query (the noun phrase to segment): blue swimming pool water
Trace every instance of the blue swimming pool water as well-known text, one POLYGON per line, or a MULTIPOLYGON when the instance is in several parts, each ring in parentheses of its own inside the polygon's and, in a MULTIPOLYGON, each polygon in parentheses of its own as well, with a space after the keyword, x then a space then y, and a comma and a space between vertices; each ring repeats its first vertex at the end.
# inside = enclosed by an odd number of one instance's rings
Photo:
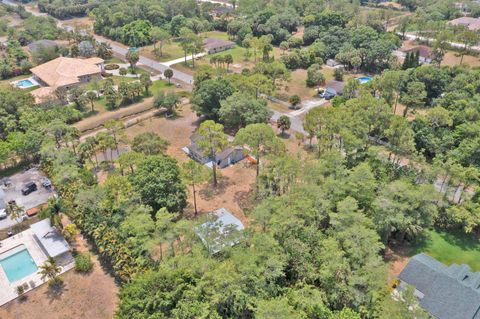
POLYGON ((34 86, 34 83, 28 79, 24 80, 18 81, 16 85, 20 88, 28 88, 34 86))
POLYGON ((0 265, 7 276, 8 280, 12 283, 16 281, 20 280, 29 275, 34 273, 38 270, 37 266, 33 260, 27 249, 24 249, 4 259, 0 260, 0 265))
POLYGON ((362 84, 366 83, 372 80, 372 78, 370 77, 360 77, 356 79, 362 84))

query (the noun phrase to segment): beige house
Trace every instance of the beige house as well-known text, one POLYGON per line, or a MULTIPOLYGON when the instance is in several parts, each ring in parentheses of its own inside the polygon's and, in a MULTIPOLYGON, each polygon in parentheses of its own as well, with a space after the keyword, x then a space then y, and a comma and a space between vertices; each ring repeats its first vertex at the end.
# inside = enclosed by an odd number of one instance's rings
POLYGON ((79 84, 88 82, 94 78, 101 78, 101 74, 103 69, 104 60, 96 57, 87 59, 81 59, 64 57, 60 57, 31 69, 34 78, 41 86, 41 87, 31 92, 34 97, 37 104, 39 104, 50 101, 56 89, 61 88, 69 88, 79 84))

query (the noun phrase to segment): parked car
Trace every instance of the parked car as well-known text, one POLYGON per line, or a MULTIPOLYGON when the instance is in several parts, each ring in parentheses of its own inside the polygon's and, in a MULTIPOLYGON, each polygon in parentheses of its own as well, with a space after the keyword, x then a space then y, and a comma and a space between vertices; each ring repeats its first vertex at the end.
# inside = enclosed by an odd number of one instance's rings
POLYGON ((24 196, 28 195, 33 192, 37 190, 37 185, 33 182, 29 182, 23 187, 21 191, 24 196))
POLYGON ((7 215, 6 209, 0 209, 0 220, 3 219, 7 218, 8 214, 7 215))
POLYGON ((51 188, 52 185, 50 180, 49 179, 45 177, 46 178, 42 178, 41 182, 43 187, 48 189, 51 188))
POLYGON ((321 93, 320 94, 321 97, 327 100, 329 100, 335 97, 337 94, 336 90, 332 88, 327 88, 326 90, 321 93))

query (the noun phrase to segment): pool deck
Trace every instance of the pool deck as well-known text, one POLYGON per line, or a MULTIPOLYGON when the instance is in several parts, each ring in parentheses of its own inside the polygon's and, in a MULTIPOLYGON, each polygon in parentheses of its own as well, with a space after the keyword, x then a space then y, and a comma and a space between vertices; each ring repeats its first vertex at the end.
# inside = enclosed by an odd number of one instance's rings
MULTIPOLYGON (((34 238, 34 233, 30 228, 24 231, 0 242, 1 243, 0 250, 0 254, 2 254, 21 245, 25 246, 38 268, 48 259, 47 256, 34 238)), ((26 283, 29 287, 25 290, 28 291, 45 283, 41 278, 41 275, 37 272, 27 276, 20 280, 12 283, 10 283, 2 267, 0 265, 0 306, 5 304, 18 297, 16 290, 18 286, 22 285, 26 283)), ((74 267, 74 263, 72 262, 63 267, 61 273, 68 271, 74 267)))
POLYGON ((20 79, 9 83, 13 86, 22 89, 27 89, 39 86, 41 85, 32 77, 34 76, 30 76, 23 79, 20 79), (33 84, 25 87, 19 86, 18 87, 18 83, 26 80, 30 81, 33 84))

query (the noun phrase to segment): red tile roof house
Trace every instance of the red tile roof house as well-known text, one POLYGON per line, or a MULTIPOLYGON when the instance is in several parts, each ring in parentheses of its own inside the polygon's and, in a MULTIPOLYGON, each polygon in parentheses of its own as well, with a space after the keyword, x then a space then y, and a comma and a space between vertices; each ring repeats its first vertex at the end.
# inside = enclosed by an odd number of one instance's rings
POLYGON ((37 104, 41 104, 49 97, 51 98, 56 89, 62 87, 69 88, 79 84, 88 82, 94 78, 100 79, 103 66, 104 60, 96 57, 87 59, 81 59, 64 57, 60 57, 35 67, 30 70, 34 76, 35 80, 42 85, 40 88, 31 92, 34 97, 37 104))

